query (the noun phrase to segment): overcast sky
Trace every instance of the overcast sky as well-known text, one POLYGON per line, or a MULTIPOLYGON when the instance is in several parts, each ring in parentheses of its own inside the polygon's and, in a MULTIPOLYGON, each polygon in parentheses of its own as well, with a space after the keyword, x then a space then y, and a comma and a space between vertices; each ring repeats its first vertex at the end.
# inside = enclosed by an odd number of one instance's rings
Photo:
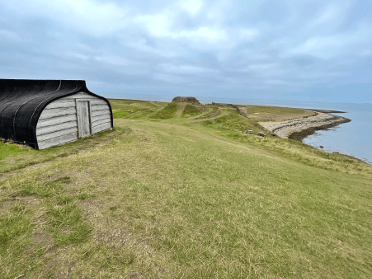
POLYGON ((126 94, 185 95, 200 97, 211 97, 339 102, 372 103, 372 0, 222 0, 151 1, 71 0, 56 1, 50 0, 0 0, 0 78, 65 79, 85 79, 90 90, 108 97, 126 98, 126 94))

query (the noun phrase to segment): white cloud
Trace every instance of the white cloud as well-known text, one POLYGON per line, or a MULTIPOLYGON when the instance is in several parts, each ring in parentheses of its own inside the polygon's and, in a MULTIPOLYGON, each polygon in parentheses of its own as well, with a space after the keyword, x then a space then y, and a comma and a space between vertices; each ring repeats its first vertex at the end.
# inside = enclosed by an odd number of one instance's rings
POLYGON ((362 57, 368 57, 372 56, 372 49, 367 49, 362 51, 361 51, 359 55, 362 57))
POLYGON ((22 1, 7 1, 6 6, 11 9, 17 11, 17 14, 21 14, 25 17, 31 17, 34 15, 47 18, 60 23, 72 29, 80 32, 87 33, 92 36, 103 36, 111 34, 124 28, 128 23, 126 18, 128 15, 128 9, 125 9, 112 2, 107 2, 103 3, 96 0, 67 0, 61 1, 39 0, 24 0, 22 1))
POLYGON ((318 51, 322 51, 326 48, 328 49, 341 46, 345 43, 341 38, 333 37, 313 37, 308 39, 301 45, 291 51, 295 54, 303 53, 310 54, 322 54, 318 51))
POLYGON ((78 53, 73 52, 69 52, 65 54, 67 57, 76 58, 82 60, 88 60, 90 57, 86 55, 78 53))
POLYGON ((173 23, 173 18, 167 11, 162 14, 141 16, 136 19, 137 22, 143 25, 152 36, 163 38, 180 39, 188 39, 191 41, 198 41, 202 40, 204 44, 205 41, 213 43, 217 43, 223 40, 227 39, 225 30, 220 29, 212 28, 208 26, 201 26, 196 29, 186 29, 176 30, 172 29, 173 23))
POLYGON ((145 55, 159 56, 167 58, 176 57, 177 53, 170 47, 165 47, 161 48, 153 46, 149 46, 146 39, 131 40, 127 40, 124 36, 122 39, 122 45, 128 47, 129 47, 137 52, 141 53, 145 55))
POLYGON ((227 9, 231 4, 232 3, 228 0, 215 0, 217 1, 213 1, 209 2, 209 6, 208 9, 205 14, 206 19, 210 20, 212 22, 217 23, 221 23, 228 14, 226 14, 227 9))
POLYGON ((142 16, 138 17, 135 21, 152 37, 158 40, 171 40, 176 44, 190 47, 194 49, 205 50, 218 49, 231 47, 231 43, 237 43, 230 39, 230 35, 224 29, 208 26, 200 26, 196 28, 175 28, 173 23, 175 19, 173 17, 169 12, 164 12, 161 14, 142 16))
POLYGON ((119 56, 105 55, 101 55, 103 56, 96 56, 95 59, 100 62, 105 63, 107 63, 113 65, 125 66, 129 64, 127 59, 124 58, 119 56))
POLYGON ((0 29, 0 38, 1 40, 5 40, 15 42, 21 42, 25 40, 23 39, 16 33, 8 30, 0 29))
POLYGON ((201 67, 189 65, 176 65, 168 63, 165 63, 160 65, 160 69, 164 72, 178 74, 198 74, 213 73, 217 73, 218 71, 214 69, 212 69, 201 67))
POLYGON ((190 1, 183 2, 181 5, 182 8, 187 11, 187 12, 193 16, 195 16, 199 11, 202 6, 202 2, 198 0, 188 0, 190 1))
POLYGON ((334 3, 329 3, 328 6, 321 10, 321 13, 312 21, 310 21, 310 25, 314 27, 318 25, 321 25, 329 23, 329 22, 334 20, 338 18, 336 17, 343 12, 343 11, 339 5, 335 5, 334 3))
POLYGON ((255 64, 249 65, 248 69, 252 70, 265 71, 272 69, 274 69, 278 68, 279 65, 276 63, 269 63, 267 64, 255 64))
POLYGON ((155 73, 153 76, 153 77, 155 80, 159 80, 167 83, 174 84, 182 84, 186 82, 186 79, 182 77, 170 74, 160 73, 155 73))
POLYGON ((283 85, 288 84, 288 82, 281 80, 266 80, 265 82, 266 84, 279 85, 283 85))
POLYGON ((163 14, 151 15, 140 16, 135 19, 136 22, 143 25, 148 32, 152 35, 156 37, 172 37, 173 33, 169 30, 171 25, 172 20, 170 16, 166 13, 163 14))
POLYGON ((194 41, 197 40, 201 40, 208 41, 213 43, 217 43, 228 39, 228 37, 226 31, 222 29, 215 29, 210 27, 204 26, 202 26, 195 30, 184 30, 180 32, 177 35, 175 32, 175 37, 186 38, 187 38, 194 41))
POLYGON ((257 29, 251 28, 243 28, 238 31, 239 37, 240 39, 245 40, 250 40, 254 38, 260 34, 260 33, 257 29))
POLYGON ((361 24, 354 30, 350 30, 346 32, 334 33, 330 35, 326 36, 315 36, 309 38, 304 42, 298 46, 287 51, 287 55, 300 54, 304 54, 313 55, 322 58, 329 58, 341 55, 345 55, 352 54, 357 50, 361 48, 365 45, 370 45, 372 42, 371 36, 372 34, 372 30, 370 24, 361 24))

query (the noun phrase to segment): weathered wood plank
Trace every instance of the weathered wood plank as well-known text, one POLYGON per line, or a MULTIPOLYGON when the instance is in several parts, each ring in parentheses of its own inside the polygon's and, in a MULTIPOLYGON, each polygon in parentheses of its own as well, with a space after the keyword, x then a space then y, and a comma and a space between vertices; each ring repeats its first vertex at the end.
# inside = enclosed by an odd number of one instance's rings
POLYGON ((91 125, 93 126, 100 125, 96 123, 104 121, 105 122, 111 121, 111 119, 110 115, 101 115, 99 116, 94 117, 96 118, 92 118, 91 125))
POLYGON ((97 98, 96 98, 94 99, 93 99, 90 101, 92 106, 95 105, 107 105, 107 102, 101 99, 97 98))
POLYGON ((90 94, 79 92, 81 93, 76 93, 76 94, 65 97, 64 97, 58 100, 67 100, 84 99, 88 99, 95 104, 107 104, 107 102, 106 101, 95 96, 89 95, 90 94))
POLYGON ((41 128, 37 128, 36 131, 36 135, 38 136, 46 134, 49 134, 63 130, 72 128, 76 128, 77 130, 78 124, 77 126, 77 121, 71 121, 56 125, 52 125, 41 128))
POLYGON ((59 137, 53 138, 46 140, 42 141, 38 141, 39 149, 44 149, 53 146, 62 144, 73 141, 77 140, 78 138, 77 132, 71 132, 73 133, 63 135, 59 137))
POLYGON ((111 115, 109 110, 105 109, 104 110, 92 111, 91 113, 91 117, 94 117, 102 115, 111 115))
POLYGON ((90 95, 86 93, 79 93, 72 95, 71 95, 63 98, 66 99, 97 99, 97 97, 90 95))
POLYGON ((75 101, 73 100, 66 100, 60 99, 58 100, 53 102, 47 105, 44 109, 45 110, 57 108, 74 107, 75 107, 75 101))
POLYGON ((87 101, 79 101, 76 103, 78 123, 79 138, 87 136, 89 136, 91 132, 90 129, 90 125, 89 106, 89 102, 87 101))
POLYGON ((37 125, 37 129, 49 126, 56 125, 58 126, 59 125, 66 122, 75 121, 76 124, 77 122, 77 118, 76 114, 72 114, 70 115, 64 115, 59 117, 55 117, 46 119, 42 119, 38 121, 37 125))
POLYGON ((65 115, 68 116, 66 115, 76 114, 76 108, 74 107, 69 107, 67 108, 59 108, 44 110, 43 111, 41 114, 39 119, 42 120, 49 118, 57 117, 65 115))
POLYGON ((37 140, 39 141, 43 141, 54 138, 62 136, 66 134, 70 134, 71 133, 76 132, 78 131, 77 127, 73 127, 68 129, 62 130, 55 132, 47 134, 42 134, 44 135, 37 136, 37 140))
POLYGON ((102 123, 111 122, 111 118, 102 118, 104 119, 100 119, 91 123, 92 127, 95 126, 102 124, 102 123))
POLYGON ((96 99, 97 97, 91 95, 86 93, 78 93, 74 95, 73 94, 73 98, 78 99, 96 99))
POLYGON ((108 105, 106 104, 102 104, 104 105, 93 105, 91 106, 91 110, 92 112, 102 110, 106 110, 110 111, 108 105))
POLYGON ((111 114, 110 114, 106 112, 98 115, 95 115, 91 116, 91 121, 93 122, 100 119, 107 118, 107 119, 111 119, 111 114))
POLYGON ((93 127, 92 128, 92 132, 93 134, 101 131, 106 130, 111 128, 111 122, 106 122, 108 123, 104 123, 100 125, 93 127))
POLYGON ((109 125, 111 129, 111 122, 105 122, 101 121, 103 122, 98 123, 94 126, 92 126, 92 131, 96 131, 97 129, 97 127, 99 127, 103 125, 109 125))

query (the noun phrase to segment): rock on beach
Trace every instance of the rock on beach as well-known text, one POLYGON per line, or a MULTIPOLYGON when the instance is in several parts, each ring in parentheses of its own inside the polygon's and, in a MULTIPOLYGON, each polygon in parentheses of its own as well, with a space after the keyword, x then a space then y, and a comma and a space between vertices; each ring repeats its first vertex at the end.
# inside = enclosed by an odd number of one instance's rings
POLYGON ((291 134, 296 133, 312 128, 316 128, 323 127, 332 126, 350 121, 348 119, 338 116, 331 115, 326 113, 318 113, 317 115, 305 118, 291 120, 280 122, 260 122, 259 124, 266 129, 273 133, 282 138, 288 138, 291 134))

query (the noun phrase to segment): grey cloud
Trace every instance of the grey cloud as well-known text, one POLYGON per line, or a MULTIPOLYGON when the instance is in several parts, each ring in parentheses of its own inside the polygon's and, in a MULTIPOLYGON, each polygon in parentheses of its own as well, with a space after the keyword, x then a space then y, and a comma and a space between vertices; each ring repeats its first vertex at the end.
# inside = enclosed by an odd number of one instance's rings
MULTIPOLYGON (((294 98, 310 100, 323 97, 317 92, 323 88, 323 96, 327 95, 328 88, 342 87, 345 83, 358 85, 365 84, 363 92, 354 94, 355 102, 372 101, 364 91, 372 87, 371 81, 363 77, 371 73, 372 41, 372 10, 370 1, 322 1, 318 0, 288 1, 197 1, 166 1, 161 4, 150 1, 66 0, 57 3, 45 0, 24 0, 17 2, 0 2, 0 76, 7 78, 45 78, 86 79, 95 91, 125 96, 126 93, 173 95, 183 92, 191 95, 224 97, 227 91, 229 97, 248 98, 260 96, 277 99, 290 95, 294 98), (316 88, 316 94, 310 89, 316 88)), ((344 100, 350 99, 344 91, 344 100)))

